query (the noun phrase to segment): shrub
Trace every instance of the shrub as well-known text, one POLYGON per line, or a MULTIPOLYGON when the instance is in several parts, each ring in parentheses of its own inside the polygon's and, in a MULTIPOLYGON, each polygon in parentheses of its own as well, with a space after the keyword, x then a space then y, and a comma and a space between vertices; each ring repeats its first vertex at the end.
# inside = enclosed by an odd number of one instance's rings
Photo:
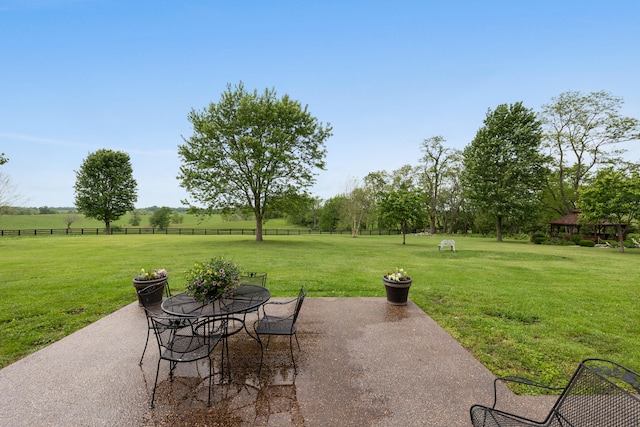
POLYGON ((595 246, 595 242, 591 240, 580 240, 578 243, 579 246, 588 247, 593 247, 595 246))
POLYGON ((543 232, 539 231, 537 231, 533 233, 531 237, 531 241, 535 244, 541 244, 547 240, 548 240, 547 236, 543 232))

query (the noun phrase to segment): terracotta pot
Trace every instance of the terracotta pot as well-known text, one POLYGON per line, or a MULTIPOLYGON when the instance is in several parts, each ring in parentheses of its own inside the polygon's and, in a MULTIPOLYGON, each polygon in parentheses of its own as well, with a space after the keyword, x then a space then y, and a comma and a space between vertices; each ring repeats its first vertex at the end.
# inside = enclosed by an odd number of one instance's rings
POLYGON ((412 279, 407 280, 403 281, 395 281, 389 280, 383 275, 383 282, 385 286, 386 293, 387 299, 387 303, 394 305, 407 305, 409 289, 412 283, 412 279))
POLYGON ((148 305, 156 305, 161 303, 167 281, 167 277, 157 279, 149 280, 139 280, 133 279, 133 285, 136 289, 136 293, 138 296, 138 302, 140 307, 144 307, 140 297, 137 293, 141 290, 149 286, 157 285, 157 289, 155 290, 147 296, 148 305))

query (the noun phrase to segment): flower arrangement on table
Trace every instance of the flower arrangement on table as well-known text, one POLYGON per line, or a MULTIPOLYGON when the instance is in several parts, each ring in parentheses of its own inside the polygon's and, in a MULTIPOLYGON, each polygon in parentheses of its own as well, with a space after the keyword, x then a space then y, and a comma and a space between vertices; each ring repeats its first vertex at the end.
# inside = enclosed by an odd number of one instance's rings
POLYGON ((135 276, 134 280, 139 281, 148 281, 165 278, 166 279, 168 275, 167 270, 163 268, 161 269, 155 269, 151 271, 146 271, 143 267, 140 271, 137 276, 135 276))
POLYGON ((211 302, 219 298, 239 285, 239 280, 240 272, 238 266, 223 257, 218 257, 206 262, 196 262, 192 268, 186 272, 187 285, 186 286, 186 292, 202 302, 211 302))
POLYGON ((384 276, 387 280, 396 282, 407 281, 411 280, 411 278, 405 270, 401 268, 400 268, 395 267, 394 271, 388 272, 384 276))

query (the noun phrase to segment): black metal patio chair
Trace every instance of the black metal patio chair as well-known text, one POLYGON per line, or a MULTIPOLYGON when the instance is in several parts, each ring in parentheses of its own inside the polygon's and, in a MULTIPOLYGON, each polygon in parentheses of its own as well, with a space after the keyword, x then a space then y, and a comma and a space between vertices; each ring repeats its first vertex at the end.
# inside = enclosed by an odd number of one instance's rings
MULTIPOLYGON (((254 285, 264 287, 266 287, 267 276, 267 272, 246 272, 239 276, 239 280, 241 285, 254 285)), ((230 319, 230 325, 231 329, 235 329, 244 328, 248 334, 249 332, 246 326, 246 322, 247 314, 256 313, 260 310, 258 306, 256 309, 249 311, 245 312, 241 322, 232 322, 230 319), (239 323, 239 325, 234 325, 231 323, 239 323)))
POLYGON ((240 284, 245 284, 256 285, 265 287, 267 279, 267 272, 247 272, 239 276, 240 284))
POLYGON ((289 336, 291 356, 295 374, 297 375, 297 367, 295 361, 293 350, 293 338, 295 337, 299 352, 300 347, 297 335, 297 320, 304 300, 307 292, 304 285, 300 290, 297 298, 287 301, 282 302, 272 301, 265 303, 262 307, 262 315, 255 322, 253 326, 261 348, 261 356, 258 376, 260 376, 264 355, 264 349, 261 337, 263 334, 268 336, 266 347, 267 351, 271 335, 289 336), (277 314, 269 313, 270 309, 277 306, 280 307, 277 314), (286 313, 281 313, 283 308, 286 313))
MULTIPOLYGON (((159 287, 164 286, 161 284, 153 284, 138 291, 139 299, 142 303, 145 312, 147 323, 147 335, 144 348, 138 365, 143 365, 143 359, 148 345, 150 334, 153 329, 153 326, 149 318, 151 314, 157 316, 169 316, 164 314, 159 310, 159 306, 153 302, 153 298, 151 297, 159 287)), ((179 324, 190 324, 191 320, 183 317, 172 317, 173 321, 179 324)), ((172 296, 167 283, 164 288, 166 296, 172 296)))
POLYGON ((148 317, 153 327, 159 350, 159 357, 150 408, 154 408, 154 402, 159 374, 160 364, 162 360, 168 361, 170 365, 169 375, 170 381, 173 381, 173 372, 178 363, 188 363, 207 358, 209 359, 209 381, 207 406, 211 406, 211 392, 213 372, 213 362, 211 353, 223 338, 226 325, 224 320, 216 322, 210 321, 198 323, 198 317, 189 318, 163 315, 157 315, 150 313, 148 317), (197 334, 198 328, 193 325, 205 325, 206 329, 197 334))
POLYGON ((144 348, 139 362, 139 366, 143 364, 143 360, 148 344, 151 330, 153 330, 153 326, 149 317, 153 313, 153 308, 157 309, 156 304, 152 304, 150 300, 150 296, 155 293, 159 286, 164 286, 161 284, 154 284, 146 287, 138 291, 139 299, 143 306, 145 312, 147 323, 147 335, 144 348))
POLYGON ((497 378, 494 382, 494 402, 491 408, 480 405, 471 406, 470 413, 473 426, 480 427, 544 426, 563 427, 640 427, 640 376, 626 367, 611 361, 600 359, 585 359, 580 364, 567 385, 562 392, 551 410, 541 422, 522 417, 495 409, 497 401, 497 381, 513 382, 550 389, 555 389, 527 379, 512 377, 497 378))

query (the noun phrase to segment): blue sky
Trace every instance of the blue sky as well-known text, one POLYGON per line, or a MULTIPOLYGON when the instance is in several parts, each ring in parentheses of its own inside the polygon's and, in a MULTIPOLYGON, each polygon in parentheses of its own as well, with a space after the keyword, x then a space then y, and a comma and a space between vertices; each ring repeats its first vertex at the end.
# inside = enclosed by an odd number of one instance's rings
MULTIPOLYGON (((332 124, 334 136, 327 141, 327 171, 319 171, 312 193, 326 199, 344 191, 348 181, 378 170, 392 171, 406 164, 417 165, 421 156, 420 145, 425 138, 441 134, 449 147, 462 149, 473 139, 490 107, 520 101, 536 111, 562 93, 571 90, 587 92, 604 90, 624 99, 623 114, 640 119, 640 25, 640 1, 539 0, 535 2, 505 1, 225 1, 203 0, 0 0, 0 150, 11 160, 1 168, 27 200, 25 206, 74 206, 75 172, 89 153, 104 147, 129 153, 138 185, 138 208, 155 205, 178 207, 187 194, 179 187, 177 146, 192 133, 186 115, 219 100, 227 85, 242 81, 248 90, 272 88, 301 102, 320 122, 332 124)), ((631 149, 628 160, 639 161, 640 149, 631 149)))

